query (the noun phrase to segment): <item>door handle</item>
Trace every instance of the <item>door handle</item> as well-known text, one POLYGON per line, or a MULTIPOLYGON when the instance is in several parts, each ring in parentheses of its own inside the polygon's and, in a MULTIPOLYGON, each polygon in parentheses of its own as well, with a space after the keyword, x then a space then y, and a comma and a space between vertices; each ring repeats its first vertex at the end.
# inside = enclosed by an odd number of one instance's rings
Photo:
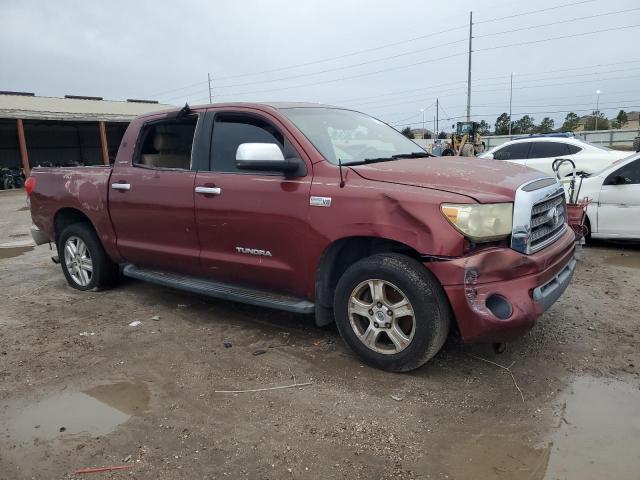
POLYGON ((195 187, 195 193, 203 194, 208 195, 220 195, 222 191, 223 190, 219 187, 211 187, 197 186, 199 187, 195 187))
POLYGON ((126 191, 130 190, 131 186, 129 183, 112 183, 111 186, 111 188, 117 190, 126 191))

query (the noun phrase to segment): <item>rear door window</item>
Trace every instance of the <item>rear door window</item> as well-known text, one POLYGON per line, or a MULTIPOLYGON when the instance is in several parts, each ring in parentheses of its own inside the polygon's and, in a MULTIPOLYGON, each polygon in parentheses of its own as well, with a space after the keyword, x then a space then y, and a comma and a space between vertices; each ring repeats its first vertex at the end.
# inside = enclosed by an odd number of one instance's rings
POLYGON ((195 131, 197 122, 197 115, 192 115, 181 119, 172 119, 150 122, 144 126, 140 135, 140 143, 133 161, 134 165, 150 168, 189 170, 191 166, 191 156, 195 131))
POLYGON ((569 149, 567 148, 567 144, 558 142, 539 142, 532 142, 530 153, 528 158, 548 158, 552 157, 557 158, 569 155, 569 149))
POLYGON ((499 160, 521 160, 526 159, 529 149, 529 143, 522 142, 520 143, 515 143, 504 147, 495 151, 494 154, 494 159, 499 160))
POLYGON ((575 145, 569 144, 567 144, 567 148, 568 148, 570 154, 576 154, 583 150, 579 147, 575 145))

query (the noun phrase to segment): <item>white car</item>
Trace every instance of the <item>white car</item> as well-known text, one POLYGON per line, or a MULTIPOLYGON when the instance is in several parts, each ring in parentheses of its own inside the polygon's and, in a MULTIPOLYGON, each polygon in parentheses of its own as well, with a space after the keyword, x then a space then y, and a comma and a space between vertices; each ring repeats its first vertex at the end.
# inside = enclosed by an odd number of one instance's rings
MULTIPOLYGON (((587 200, 591 201, 587 208, 587 225, 592 238, 625 239, 640 239, 640 154, 635 154, 623 160, 618 162, 591 176, 584 178, 577 196, 579 201, 587 200)), ((576 178, 576 190, 580 184, 580 180, 576 178)), ((562 181, 566 185, 567 179, 562 181)))
MULTIPOLYGON (((574 161, 577 172, 592 174, 605 168, 617 160, 627 157, 632 152, 613 150, 606 147, 594 145, 574 137, 554 137, 532 136, 528 137, 512 140, 491 149, 477 157, 499 160, 504 160, 528 166, 553 176, 552 164, 556 158, 568 158, 574 161)), ((568 165, 559 172, 563 175, 572 173, 568 165)))

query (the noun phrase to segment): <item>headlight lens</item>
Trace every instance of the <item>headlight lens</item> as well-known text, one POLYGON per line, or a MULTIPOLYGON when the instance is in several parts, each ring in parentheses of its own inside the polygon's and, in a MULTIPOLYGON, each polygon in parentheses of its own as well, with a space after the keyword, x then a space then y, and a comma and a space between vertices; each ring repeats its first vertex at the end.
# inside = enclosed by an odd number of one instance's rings
POLYGON ((441 204, 441 210, 443 214, 452 225, 467 237, 477 242, 483 242, 495 240, 511 235, 512 229, 513 203, 498 203, 496 204, 441 204))

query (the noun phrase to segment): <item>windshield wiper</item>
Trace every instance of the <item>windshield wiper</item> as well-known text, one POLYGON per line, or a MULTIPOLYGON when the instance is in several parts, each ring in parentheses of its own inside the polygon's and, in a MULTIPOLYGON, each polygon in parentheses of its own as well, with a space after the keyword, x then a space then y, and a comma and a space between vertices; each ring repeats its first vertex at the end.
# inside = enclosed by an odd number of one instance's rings
POLYGON ((366 158, 362 160, 350 162, 348 163, 342 162, 342 166, 349 166, 366 164, 383 162, 392 161, 405 158, 416 158, 431 157, 435 156, 426 152, 422 153, 418 152, 411 152, 413 153, 397 154, 386 157, 366 158))
POLYGON ((347 163, 343 162, 342 163, 343 166, 352 166, 365 164, 376 163, 381 162, 392 161, 396 160, 396 158, 390 157, 379 157, 375 158, 366 158, 362 160, 359 160, 347 163))
POLYGON ((400 154, 392 155, 392 158, 396 159, 405 158, 420 158, 427 157, 431 157, 435 156, 427 152, 411 152, 413 153, 400 154))

